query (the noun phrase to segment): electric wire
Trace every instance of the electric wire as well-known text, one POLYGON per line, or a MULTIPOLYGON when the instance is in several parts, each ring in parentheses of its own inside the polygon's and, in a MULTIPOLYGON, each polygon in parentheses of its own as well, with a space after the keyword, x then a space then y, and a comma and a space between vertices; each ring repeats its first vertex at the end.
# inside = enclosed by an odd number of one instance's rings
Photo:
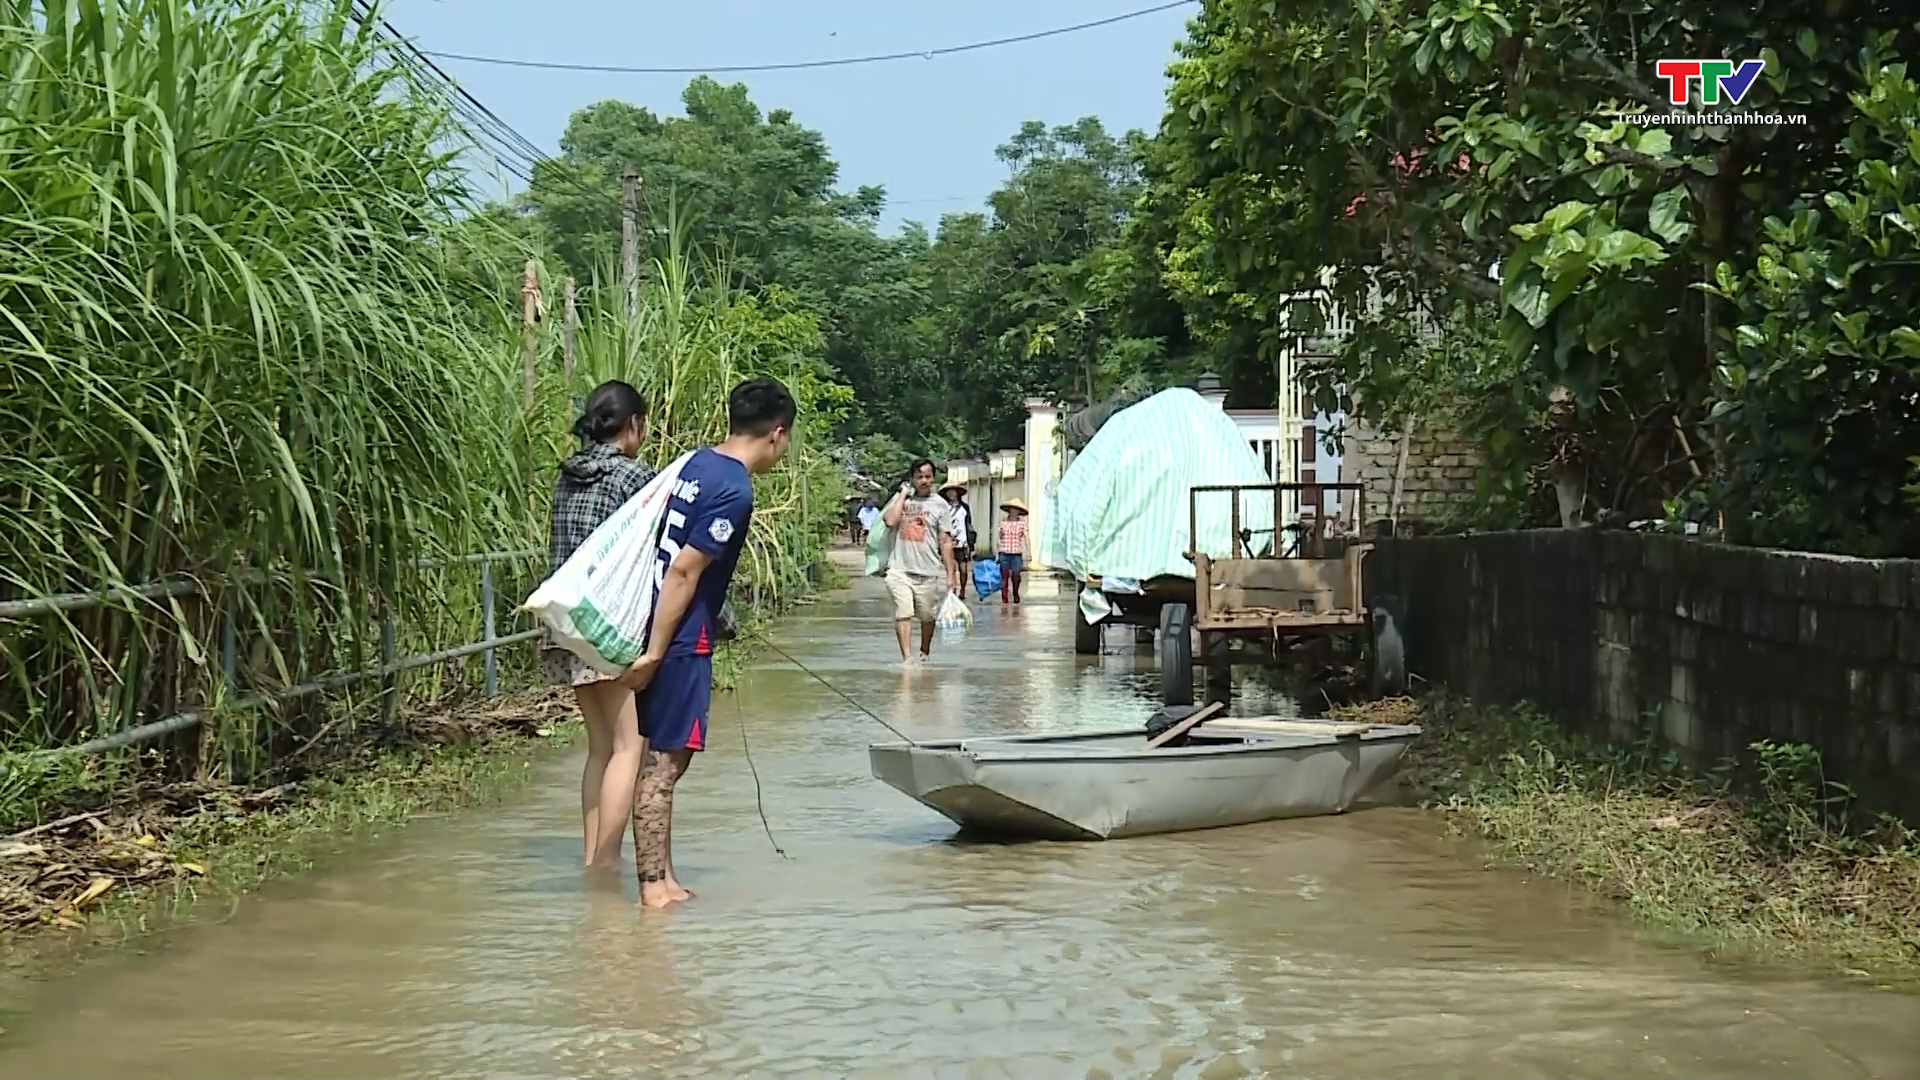
POLYGON ((448 93, 447 105, 479 148, 490 153, 502 169, 531 187, 542 169, 559 184, 589 198, 603 201, 620 210, 621 198, 606 189, 593 187, 571 174, 577 170, 570 163, 547 154, 432 61, 427 53, 375 12, 370 0, 354 0, 355 17, 391 47, 395 58, 422 83, 448 93))
MULTIPOLYGON (((355 0, 356 15, 392 48, 395 57, 423 83, 449 93, 447 105, 480 149, 491 155, 501 169, 531 188, 545 166, 549 177, 575 193, 619 207, 619 198, 606 188, 597 188, 577 175, 579 168, 573 163, 547 154, 429 58, 440 54, 421 49, 417 44, 397 31, 389 20, 376 17, 365 0, 355 0)), ((973 195, 891 200, 887 204, 896 207, 979 201, 973 195)))
POLYGON ((1190 5, 1197 0, 1175 0, 1170 2, 1078 24, 1025 34, 932 49, 783 63, 727 65, 700 67, 646 67, 538 61, 430 50, 427 55, 447 60, 542 70, 628 74, 664 74, 687 75, 789 71, 828 68, 947 56, 1025 43, 1099 28, 1190 5))

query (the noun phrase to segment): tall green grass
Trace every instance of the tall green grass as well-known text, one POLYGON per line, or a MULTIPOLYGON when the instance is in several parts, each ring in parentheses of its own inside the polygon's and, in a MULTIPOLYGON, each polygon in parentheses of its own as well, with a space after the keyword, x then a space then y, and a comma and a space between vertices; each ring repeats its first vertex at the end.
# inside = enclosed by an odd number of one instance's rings
MULTIPOLYGON (((845 400, 809 359, 819 351, 812 319, 783 305, 693 283, 686 254, 672 249, 655 262, 641 319, 631 323, 590 289, 576 386, 562 385, 555 302, 540 330, 540 389, 533 409, 522 406, 519 316, 497 300, 521 272, 478 221, 458 156, 469 144, 436 91, 417 84, 352 17, 352 1, 0 0, 0 430, 0 600, 189 577, 206 582, 205 597, 140 601, 0 623, 0 750, 56 746, 221 699, 220 612, 235 614, 239 689, 263 693, 377 659, 379 612, 395 612, 402 652, 425 652, 477 637, 477 566, 415 569, 415 560, 544 545, 548 492, 568 438, 569 400, 598 377, 627 376, 657 401, 654 458, 717 435, 729 380, 751 372, 789 377, 809 414, 802 448, 845 400)), ((814 508, 838 506, 837 478, 807 453, 766 483, 752 578, 776 595, 791 588, 829 526, 814 508)), ((230 767, 238 756, 268 763, 340 722, 340 701, 309 699, 275 712, 230 718, 173 748, 181 767, 230 767)), ((547 567, 537 562, 496 568, 502 617, 536 583, 547 567)), ((430 673, 430 680, 471 679, 465 669, 430 673)))
POLYGON ((601 380, 617 378, 632 382, 650 404, 649 436, 642 455, 658 468, 694 447, 719 442, 726 434, 725 399, 731 388, 744 379, 767 375, 781 380, 796 397, 800 415, 787 458, 775 471, 756 480, 755 512, 736 587, 737 599, 769 611, 808 587, 810 573, 844 513, 845 475, 828 453, 830 430, 852 404, 850 389, 834 380, 819 358, 824 346, 816 317, 779 292, 751 297, 728 284, 735 279, 723 261, 698 258, 684 250, 681 224, 670 215, 663 250, 644 276, 637 319, 626 319, 612 266, 603 267, 590 287, 577 341, 577 368, 570 394, 581 395, 601 380))

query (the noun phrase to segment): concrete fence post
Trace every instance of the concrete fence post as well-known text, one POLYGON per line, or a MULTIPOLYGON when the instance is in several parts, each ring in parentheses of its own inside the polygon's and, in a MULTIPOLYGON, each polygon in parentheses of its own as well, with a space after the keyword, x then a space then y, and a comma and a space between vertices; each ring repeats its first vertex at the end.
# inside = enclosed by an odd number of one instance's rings
POLYGON ((497 662, 496 649, 491 645, 496 635, 496 614, 495 591, 491 558, 481 561, 481 584, 483 611, 483 639, 490 644, 483 654, 485 692, 488 698, 497 697, 497 662))
POLYGON ((396 658, 396 631, 394 618, 390 608, 383 606, 381 625, 382 708, 383 719, 391 725, 397 718, 399 707, 399 672, 395 670, 396 658))

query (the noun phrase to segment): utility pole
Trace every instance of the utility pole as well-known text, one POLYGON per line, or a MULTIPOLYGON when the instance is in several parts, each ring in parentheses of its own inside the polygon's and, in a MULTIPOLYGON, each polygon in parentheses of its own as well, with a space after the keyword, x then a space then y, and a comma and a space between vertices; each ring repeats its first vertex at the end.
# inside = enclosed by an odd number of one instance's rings
POLYGON ((575 281, 573 277, 569 276, 565 279, 564 301, 565 305, 562 348, 563 352, 563 371, 567 387, 571 390, 575 369, 575 341, 577 329, 577 315, 575 281))
POLYGON ((538 320, 539 287, 538 282, 538 265, 536 259, 530 258, 525 263, 523 286, 523 351, 524 407, 530 412, 534 406, 536 383, 536 324, 538 320))
POLYGON ((639 255, 638 250, 641 176, 636 165, 629 163, 623 174, 622 221, 622 282, 625 294, 627 320, 631 322, 637 320, 639 295, 639 255))

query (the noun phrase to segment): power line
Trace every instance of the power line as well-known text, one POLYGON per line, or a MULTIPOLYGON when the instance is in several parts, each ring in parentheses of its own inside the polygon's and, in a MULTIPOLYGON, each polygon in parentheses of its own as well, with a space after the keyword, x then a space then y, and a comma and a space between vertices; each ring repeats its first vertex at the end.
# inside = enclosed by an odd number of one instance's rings
POLYGON ((929 59, 1023 43, 1094 29, 1190 5, 1197 0, 1176 0, 1094 21, 1026 34, 933 49, 808 61, 767 64, 699 67, 639 67, 534 61, 427 50, 426 55, 448 60, 544 70, 627 74, 665 74, 688 75, 786 71, 837 67, 917 59, 929 59))
POLYGON ((435 84, 452 93, 448 105, 476 134, 489 136, 500 144, 484 148, 496 151, 506 148, 518 164, 528 168, 548 158, 542 151, 461 86, 453 78, 427 58, 414 43, 402 35, 385 18, 378 18, 378 27, 370 25, 376 18, 370 0, 354 0, 355 16, 393 47, 398 59, 424 83, 435 84))
POLYGON ((541 165, 550 166, 548 174, 577 193, 619 205, 619 198, 608 190, 591 187, 569 174, 571 164, 554 159, 473 95, 436 64, 414 42, 399 33, 387 19, 376 15, 370 0, 354 0, 356 16, 394 47, 399 60, 425 83, 436 84, 452 93, 448 104, 482 148, 490 152, 502 169, 532 188, 541 165))
MULTIPOLYGON (((356 13, 363 23, 379 23, 373 30, 395 48, 396 57, 425 83, 434 84, 451 93, 448 105, 504 171, 531 187, 542 165, 549 166, 548 176, 577 193, 617 205, 620 201, 610 190, 593 187, 572 175, 572 163, 550 156, 429 59, 431 54, 403 35, 386 19, 376 16, 368 0, 355 0, 356 13)), ((981 201, 976 196, 951 196, 943 197, 887 200, 887 206, 894 207, 981 201)), ((1041 37, 1135 17, 1145 12, 1137 12, 1096 23, 1044 32, 1041 37)), ((986 46, 963 46, 954 51, 986 46)), ((1180 5, 1170 4, 1152 11, 1180 5)))

